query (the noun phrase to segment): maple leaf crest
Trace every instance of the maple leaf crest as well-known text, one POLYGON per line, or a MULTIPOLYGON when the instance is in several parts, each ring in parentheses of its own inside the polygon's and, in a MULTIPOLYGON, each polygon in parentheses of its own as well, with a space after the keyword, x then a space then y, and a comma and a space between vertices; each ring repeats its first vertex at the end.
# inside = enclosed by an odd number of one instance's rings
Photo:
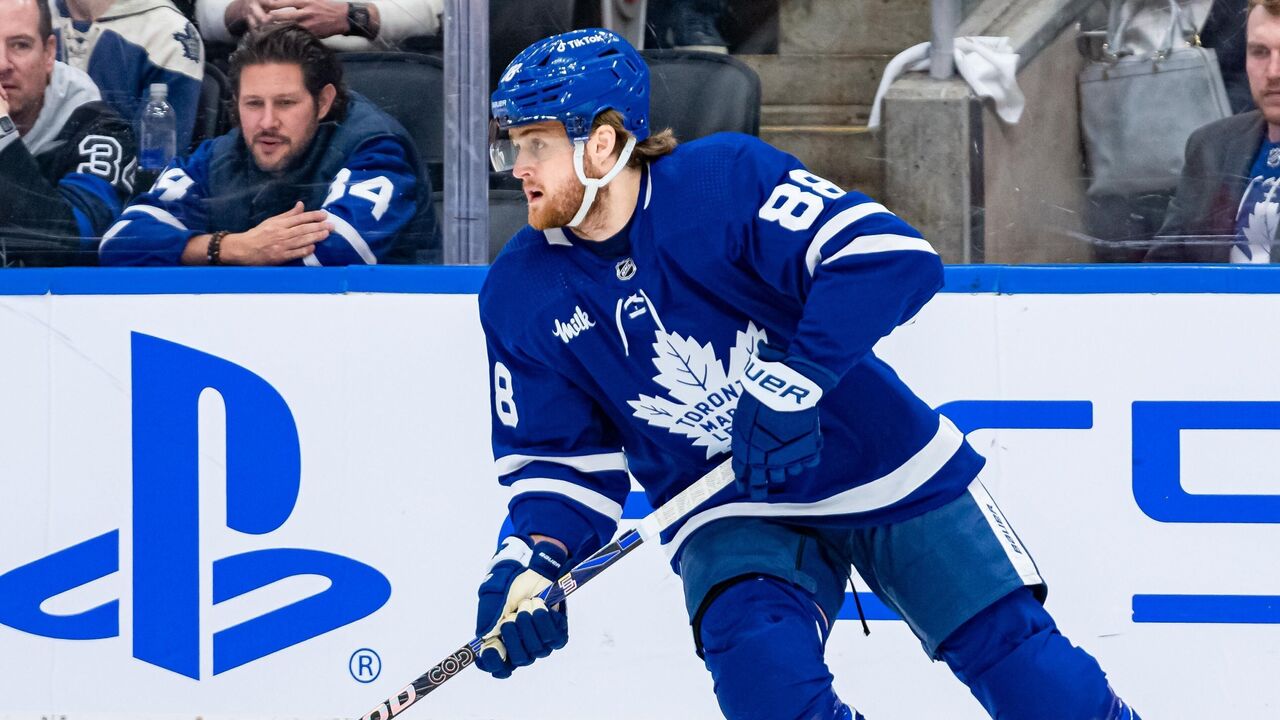
POLYGON ((732 412, 742 391, 740 378, 759 341, 767 339, 766 333, 749 322, 747 329, 736 334, 735 345, 730 351, 728 368, 724 366, 710 343, 701 344, 694 338, 657 330, 652 348, 655 354, 653 363, 658 372, 653 379, 667 391, 667 397, 642 394, 635 400, 629 401, 634 416, 656 426, 692 439, 695 447, 705 447, 708 459, 717 454, 728 451, 732 412))
POLYGON ((1274 241, 1277 222, 1280 217, 1280 203, 1264 200, 1260 200, 1255 206, 1249 217, 1247 225, 1243 228, 1243 232, 1251 252, 1247 255, 1251 258, 1252 253, 1270 249, 1274 241))

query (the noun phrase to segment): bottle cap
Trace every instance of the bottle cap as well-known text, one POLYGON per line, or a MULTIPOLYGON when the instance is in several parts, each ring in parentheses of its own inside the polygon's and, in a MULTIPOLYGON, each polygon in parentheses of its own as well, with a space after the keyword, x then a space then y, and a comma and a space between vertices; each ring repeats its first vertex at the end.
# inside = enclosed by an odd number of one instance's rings
POLYGON ((152 83, 150 86, 150 97, 162 99, 167 98, 167 85, 163 83, 152 83))

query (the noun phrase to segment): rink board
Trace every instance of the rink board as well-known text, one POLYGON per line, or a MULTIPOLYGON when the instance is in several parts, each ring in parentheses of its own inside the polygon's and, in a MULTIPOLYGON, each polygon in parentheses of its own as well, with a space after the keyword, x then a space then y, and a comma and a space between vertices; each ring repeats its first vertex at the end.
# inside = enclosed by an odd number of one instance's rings
MULTIPOLYGON (((507 492, 496 485, 488 442, 489 382, 475 297, 484 269, 8 271, 0 275, 0 397, 0 719, 355 718, 468 640, 473 630, 474 590, 499 532, 507 492)), ((945 407, 989 461, 983 478, 1050 582, 1049 606, 1068 636, 1100 657, 1115 686, 1149 718, 1273 718, 1280 714, 1280 557, 1280 329, 1280 272, 1267 268, 973 268, 951 268, 946 291, 877 348, 927 401, 945 407)), ((570 646, 503 683, 469 670, 404 714, 424 720, 718 718, 709 680, 692 650, 678 583, 657 547, 637 552, 572 598, 570 646)), ((985 717, 943 665, 929 663, 904 625, 870 602, 871 636, 849 618, 838 623, 827 653, 841 694, 875 720, 985 717)))

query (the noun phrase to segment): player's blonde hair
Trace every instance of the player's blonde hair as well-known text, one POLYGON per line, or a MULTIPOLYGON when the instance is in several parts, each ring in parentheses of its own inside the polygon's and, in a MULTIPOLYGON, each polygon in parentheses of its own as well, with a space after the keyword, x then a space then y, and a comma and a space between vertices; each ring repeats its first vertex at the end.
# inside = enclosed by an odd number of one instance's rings
MULTIPOLYGON (((670 127, 652 134, 643 141, 637 143, 627 163, 627 167, 637 167, 670 153, 678 146, 678 141, 670 127)), ((598 114, 593 122, 592 131, 604 125, 612 127, 618 135, 619 140, 615 148, 615 155, 621 152, 622 146, 630 135, 623 125, 623 116, 615 110, 609 109, 598 114)))

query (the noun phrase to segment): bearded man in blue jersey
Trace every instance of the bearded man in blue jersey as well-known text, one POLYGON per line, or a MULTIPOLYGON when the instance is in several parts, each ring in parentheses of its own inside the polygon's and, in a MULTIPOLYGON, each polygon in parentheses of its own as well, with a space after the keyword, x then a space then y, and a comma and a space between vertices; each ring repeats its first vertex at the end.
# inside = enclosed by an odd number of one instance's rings
POLYGON ((1036 567, 977 477, 984 462, 954 425, 923 402, 871 351, 874 343, 914 316, 943 284, 940 259, 918 232, 880 204, 809 173, 798 160, 752 137, 724 133, 679 146, 669 132, 653 133, 648 125, 648 70, 634 49, 611 31, 583 29, 538 42, 513 59, 492 98, 494 164, 522 180, 530 219, 494 262, 479 298, 493 381, 493 445, 500 482, 514 490, 508 516, 515 533, 503 541, 479 590, 477 634, 486 640, 476 664, 502 678, 566 643, 567 616, 535 597, 566 569, 611 539, 634 475, 657 508, 731 454, 737 484, 715 495, 662 534, 683 584, 697 652, 713 676, 719 707, 730 720, 836 720, 860 717, 834 693, 823 650, 853 566, 885 604, 901 614, 931 657, 945 661, 992 716, 1010 720, 1129 720, 1137 716, 1114 694, 1096 660, 1064 638, 1041 605, 1047 589, 1036 567))
POLYGON ((230 60, 236 129, 204 142, 188 157, 173 160, 149 189, 127 206, 101 240, 99 255, 103 265, 287 265, 326 266, 439 261, 440 241, 431 201, 431 184, 407 130, 367 99, 346 89, 340 63, 335 53, 304 27, 286 24, 268 26, 248 34, 230 60))

